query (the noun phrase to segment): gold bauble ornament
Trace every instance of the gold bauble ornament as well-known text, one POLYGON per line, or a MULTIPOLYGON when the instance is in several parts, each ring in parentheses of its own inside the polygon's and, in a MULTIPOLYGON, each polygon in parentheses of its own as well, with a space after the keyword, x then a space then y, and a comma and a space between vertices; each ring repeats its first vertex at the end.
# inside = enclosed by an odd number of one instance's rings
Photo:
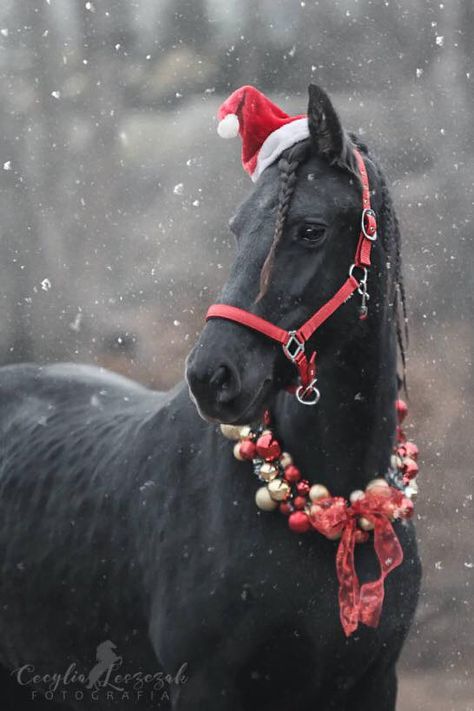
POLYGON ((240 450, 240 441, 234 445, 233 452, 235 458, 240 461, 244 461, 244 459, 241 455, 240 450))
POLYGON ((232 440, 237 440, 240 438, 240 434, 241 426, 239 426, 228 424, 221 424, 220 427, 221 432, 223 435, 225 437, 232 440))
POLYGON ((359 489, 360 490, 354 490, 350 495, 350 502, 353 503, 361 499, 365 496, 365 492, 359 489))
POLYGON ((264 462, 260 467, 259 471, 259 475, 266 481, 271 481, 276 477, 278 473, 278 469, 272 464, 268 462, 264 462))
POLYGON ((406 497, 414 501, 417 497, 419 489, 418 490, 418 485, 415 479, 412 479, 409 483, 407 487, 405 488, 404 493, 406 497))
POLYGON ((315 484, 310 488, 309 495, 311 501, 317 501, 318 499, 325 498, 330 496, 329 490, 323 485, 319 484, 315 484))
POLYGON ((374 493, 390 495, 390 488, 388 483, 385 479, 379 478, 375 478, 368 483, 366 487, 366 491, 373 491, 374 493))
POLYGON ((358 520, 358 524, 361 529, 365 531, 370 531, 374 529, 374 524, 366 518, 361 516, 358 520))
POLYGON ((281 479, 274 479, 270 481, 267 487, 270 494, 272 498, 276 501, 282 501, 289 497, 290 492, 290 488, 289 484, 285 481, 281 479))
POLYGON ((293 463, 293 459, 291 455, 287 452, 283 452, 280 457, 280 463, 283 468, 284 469, 293 463))
POLYGON ((391 457, 391 466, 393 470, 401 469, 402 465, 402 461, 400 457, 398 455, 394 454, 391 457))
POLYGON ((264 511, 273 511, 278 505, 277 501, 273 500, 266 486, 263 486, 258 489, 255 495, 255 502, 258 508, 264 511))
POLYGON ((244 439, 248 438, 251 434, 252 431, 250 426, 246 425, 245 426, 241 426, 239 432, 239 437, 240 439, 244 439))

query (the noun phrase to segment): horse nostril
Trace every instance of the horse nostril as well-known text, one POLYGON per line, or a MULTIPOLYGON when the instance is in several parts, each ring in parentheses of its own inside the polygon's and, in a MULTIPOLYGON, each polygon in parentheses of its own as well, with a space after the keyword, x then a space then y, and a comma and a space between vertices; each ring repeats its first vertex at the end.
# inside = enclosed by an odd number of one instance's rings
POLYGON ((220 389, 221 387, 225 387, 229 379, 229 369, 224 365, 220 365, 214 372, 209 380, 209 384, 216 389, 220 389))
POLYGON ((198 357, 188 361, 186 375, 187 381, 193 395, 200 401, 209 404, 223 404, 228 403, 235 399, 241 392, 241 383, 239 374, 237 370, 232 364, 225 362, 210 363, 208 359, 203 357, 198 357))
POLYGON ((216 398, 218 402, 228 402, 235 398, 240 393, 240 382, 237 374, 232 367, 224 364, 222 364, 216 368, 209 381, 209 386, 214 390, 216 398))

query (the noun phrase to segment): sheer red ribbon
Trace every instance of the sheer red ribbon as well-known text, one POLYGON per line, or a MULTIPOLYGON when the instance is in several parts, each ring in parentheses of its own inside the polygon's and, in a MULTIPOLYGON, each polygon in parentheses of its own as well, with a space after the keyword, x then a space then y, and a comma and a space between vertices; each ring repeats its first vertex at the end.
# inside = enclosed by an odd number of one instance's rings
POLYGON ((403 552, 390 520, 394 518, 409 518, 413 512, 413 503, 400 491, 391 487, 379 493, 380 489, 366 492, 364 496, 348 507, 346 501, 341 497, 330 497, 318 500, 312 505, 310 519, 314 528, 331 540, 341 535, 336 558, 336 566, 339 585, 339 597, 340 619, 345 635, 349 636, 357 629, 359 621, 371 627, 377 627, 381 614, 384 597, 384 581, 387 575, 403 562, 403 552), (368 540, 368 534, 357 527, 357 519, 362 516, 374 525, 374 547, 380 566, 380 575, 378 579, 360 585, 355 568, 354 551, 356 542, 362 542, 368 540))

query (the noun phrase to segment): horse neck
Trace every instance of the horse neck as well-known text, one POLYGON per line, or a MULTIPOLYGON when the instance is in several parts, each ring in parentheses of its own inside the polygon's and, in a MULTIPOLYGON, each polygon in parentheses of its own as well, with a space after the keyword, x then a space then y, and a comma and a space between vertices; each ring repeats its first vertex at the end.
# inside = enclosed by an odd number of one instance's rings
POLYGON ((278 397, 273 416, 275 429, 284 449, 291 453, 295 463, 310 482, 325 484, 332 495, 348 496, 354 489, 363 488, 373 477, 382 476, 388 469, 396 426, 395 403, 397 392, 396 359, 396 340, 393 326, 386 319, 383 324, 374 320, 364 338, 350 344, 336 353, 326 354, 319 364, 319 382, 322 400, 314 407, 300 405, 295 397, 284 394, 278 397))

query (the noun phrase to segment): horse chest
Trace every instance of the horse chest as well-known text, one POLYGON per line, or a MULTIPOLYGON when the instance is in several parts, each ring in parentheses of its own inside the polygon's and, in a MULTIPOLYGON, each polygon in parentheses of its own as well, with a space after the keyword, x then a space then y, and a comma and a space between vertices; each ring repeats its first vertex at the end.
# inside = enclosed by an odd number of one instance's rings
MULTIPOLYGON (((186 535, 175 537, 161 551, 162 568, 168 574, 161 576, 154 592, 151 625, 154 645, 167 668, 174 668, 185 661, 192 662, 196 656, 209 653, 217 647, 224 646, 237 665, 256 654, 258 649, 265 648, 271 656, 286 654, 289 645, 301 651, 306 649, 322 673, 329 659, 351 660, 355 664, 353 641, 346 641, 339 622, 338 591, 335 563, 337 543, 328 541, 317 534, 300 538, 288 531, 283 516, 258 514, 251 499, 243 500, 235 507, 223 492, 223 511, 230 502, 231 508, 224 517, 217 516, 209 521, 208 527, 190 525, 191 531, 186 535)), ((376 632, 363 630, 361 635, 366 641, 364 657, 373 654, 375 644, 380 646, 394 623, 393 617, 386 619, 383 627, 376 632)), ((366 575, 376 574, 376 562, 367 548, 367 555, 360 557, 359 566, 366 575)))

